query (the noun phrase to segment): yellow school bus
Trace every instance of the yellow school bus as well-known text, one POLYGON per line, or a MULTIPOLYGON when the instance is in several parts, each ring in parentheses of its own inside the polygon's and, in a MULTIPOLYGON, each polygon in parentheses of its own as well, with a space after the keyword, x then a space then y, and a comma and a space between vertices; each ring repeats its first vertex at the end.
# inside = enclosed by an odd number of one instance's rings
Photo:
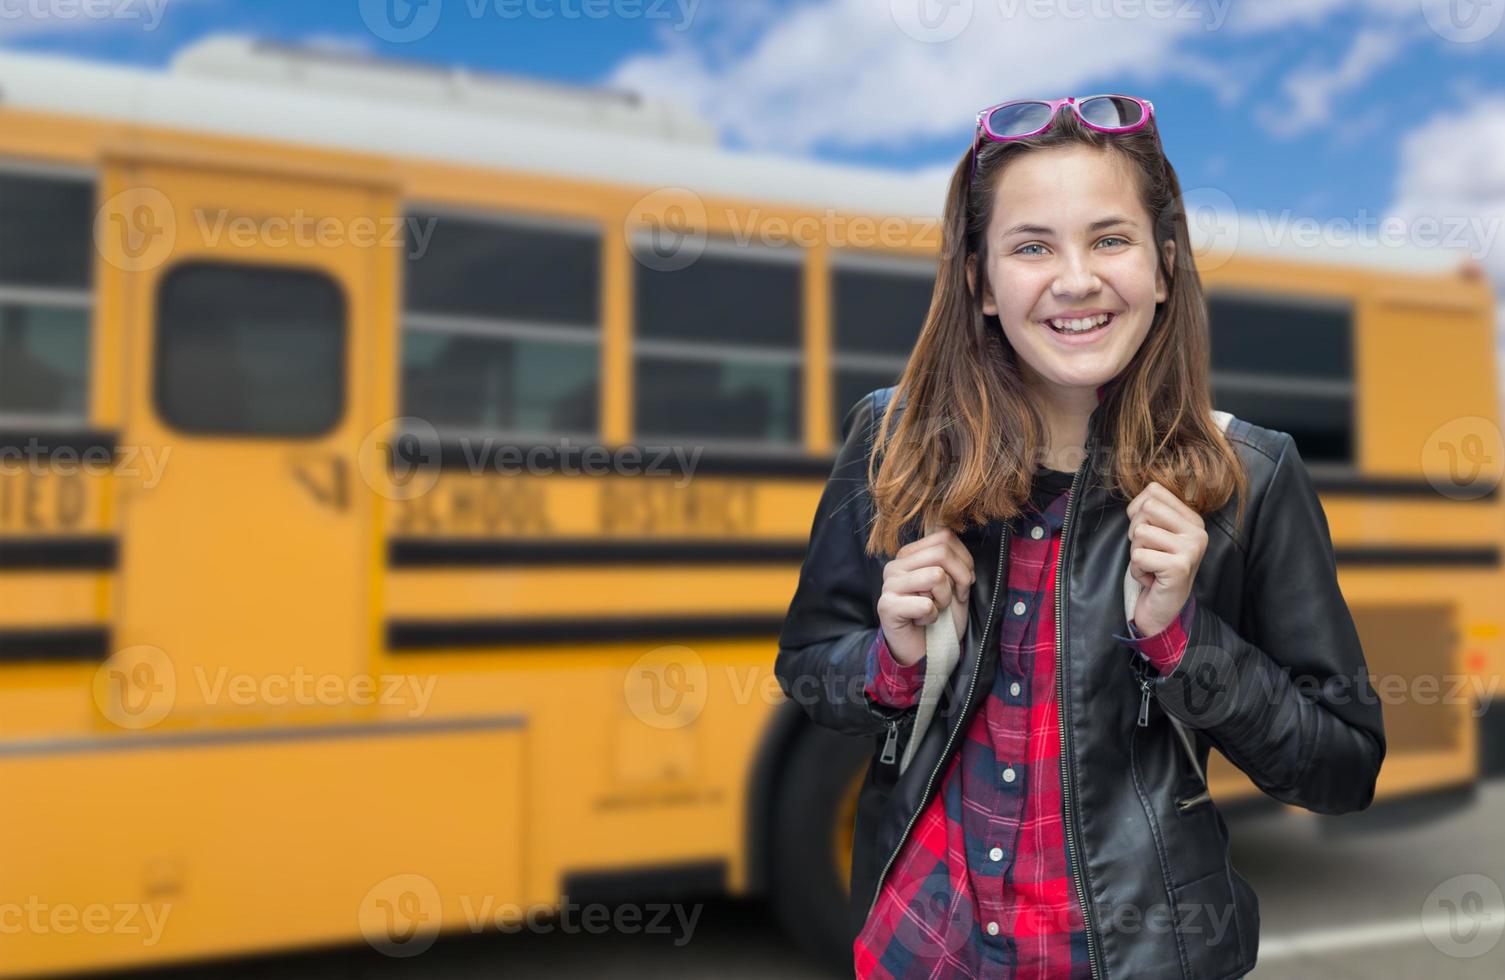
MULTIPOLYGON (((132 966, 365 940, 394 956, 419 952, 440 932, 507 926, 567 904, 765 893, 801 943, 840 958, 854 789, 875 746, 812 727, 771 676, 776 638, 849 407, 899 374, 931 297, 942 181, 723 151, 695 117, 634 99, 218 38, 191 47, 164 72, 0 53, 0 841, 0 974, 13 975, 132 966)), ((1385 710, 1390 747, 1378 792, 1386 800, 1471 786, 1478 760, 1477 698, 1418 697, 1415 680, 1499 675, 1502 516, 1493 302, 1483 281, 1434 254, 1317 256, 1246 244, 1207 266, 1219 406, 1293 434, 1317 477, 1371 669, 1407 687, 1385 710)), ((1220 803, 1256 794, 1234 768, 1221 765, 1214 788, 1220 803)))

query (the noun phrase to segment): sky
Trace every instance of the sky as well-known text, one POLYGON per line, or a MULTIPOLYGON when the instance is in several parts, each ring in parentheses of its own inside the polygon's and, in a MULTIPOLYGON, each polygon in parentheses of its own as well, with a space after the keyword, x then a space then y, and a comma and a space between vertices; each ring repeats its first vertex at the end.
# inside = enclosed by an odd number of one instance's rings
POLYGON ((1406 241, 1423 247, 1460 248, 1480 261, 1505 294, 1505 0, 260 0, 0 0, 0 46, 163 68, 180 48, 213 33, 231 32, 342 51, 630 90, 688 105, 710 121, 726 146, 904 170, 947 170, 967 147, 977 109, 1010 98, 1124 91, 1153 101, 1166 148, 1187 194, 1206 191, 1244 214, 1312 218, 1337 240, 1391 217, 1407 219, 1406 241))

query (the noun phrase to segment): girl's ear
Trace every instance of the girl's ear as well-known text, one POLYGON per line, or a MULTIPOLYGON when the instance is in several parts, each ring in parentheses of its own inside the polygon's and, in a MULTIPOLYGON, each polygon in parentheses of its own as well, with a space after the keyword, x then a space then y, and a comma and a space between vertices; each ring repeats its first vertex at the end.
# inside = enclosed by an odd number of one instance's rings
MULTIPOLYGON (((966 273, 969 289, 973 295, 977 295, 978 287, 977 252, 967 255, 966 264, 966 273)), ((998 310, 990 287, 984 276, 981 299, 981 306, 983 314, 998 316, 998 310)))
POLYGON ((1163 270, 1168 268, 1175 269, 1175 254, 1176 244, 1173 239, 1167 239, 1164 243, 1165 262, 1156 266, 1156 285, 1155 298, 1157 303, 1164 302, 1168 297, 1168 285, 1165 279, 1163 270))

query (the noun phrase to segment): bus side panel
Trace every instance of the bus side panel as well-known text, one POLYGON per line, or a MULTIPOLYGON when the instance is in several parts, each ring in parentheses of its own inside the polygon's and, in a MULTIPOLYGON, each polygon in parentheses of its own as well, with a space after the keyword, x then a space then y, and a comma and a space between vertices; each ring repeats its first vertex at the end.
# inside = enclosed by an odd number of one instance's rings
POLYGON ((6 757, 0 763, 8 803, 0 811, 0 882, 4 882, 6 925, 0 932, 0 973, 7 975, 137 965, 208 955, 365 940, 394 956, 426 946, 434 929, 471 930, 517 900, 522 854, 518 800, 525 735, 513 728, 428 733, 375 730, 359 737, 313 738, 285 728, 279 738, 251 737, 244 742, 6 757))

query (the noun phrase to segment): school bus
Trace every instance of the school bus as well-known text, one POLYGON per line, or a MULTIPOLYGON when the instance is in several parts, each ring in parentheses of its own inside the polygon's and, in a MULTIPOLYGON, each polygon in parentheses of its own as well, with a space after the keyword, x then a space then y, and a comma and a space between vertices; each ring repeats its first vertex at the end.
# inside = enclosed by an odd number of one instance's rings
MULTIPOLYGON (((724 151, 695 116, 626 97, 213 37, 160 72, 0 53, 0 870, 0 972, 10 975, 123 967, 362 940, 396 956, 419 952, 440 932, 513 924, 533 908, 721 893, 767 895, 797 940, 840 958, 854 793, 874 745, 814 728, 772 678, 775 641, 849 407, 898 375, 930 302, 943 180, 724 151)), ((1433 251, 1320 254, 1243 242, 1206 266, 1219 407, 1293 433, 1319 481, 1343 579, 1374 674, 1402 681, 1500 675, 1500 456, 1491 295, 1482 278, 1433 251)), ((1478 766, 1477 698, 1420 697, 1411 689, 1385 706, 1390 749, 1378 791, 1386 801, 1471 786, 1478 766)), ((1259 794, 1219 757, 1213 787, 1220 804, 1259 794)))

